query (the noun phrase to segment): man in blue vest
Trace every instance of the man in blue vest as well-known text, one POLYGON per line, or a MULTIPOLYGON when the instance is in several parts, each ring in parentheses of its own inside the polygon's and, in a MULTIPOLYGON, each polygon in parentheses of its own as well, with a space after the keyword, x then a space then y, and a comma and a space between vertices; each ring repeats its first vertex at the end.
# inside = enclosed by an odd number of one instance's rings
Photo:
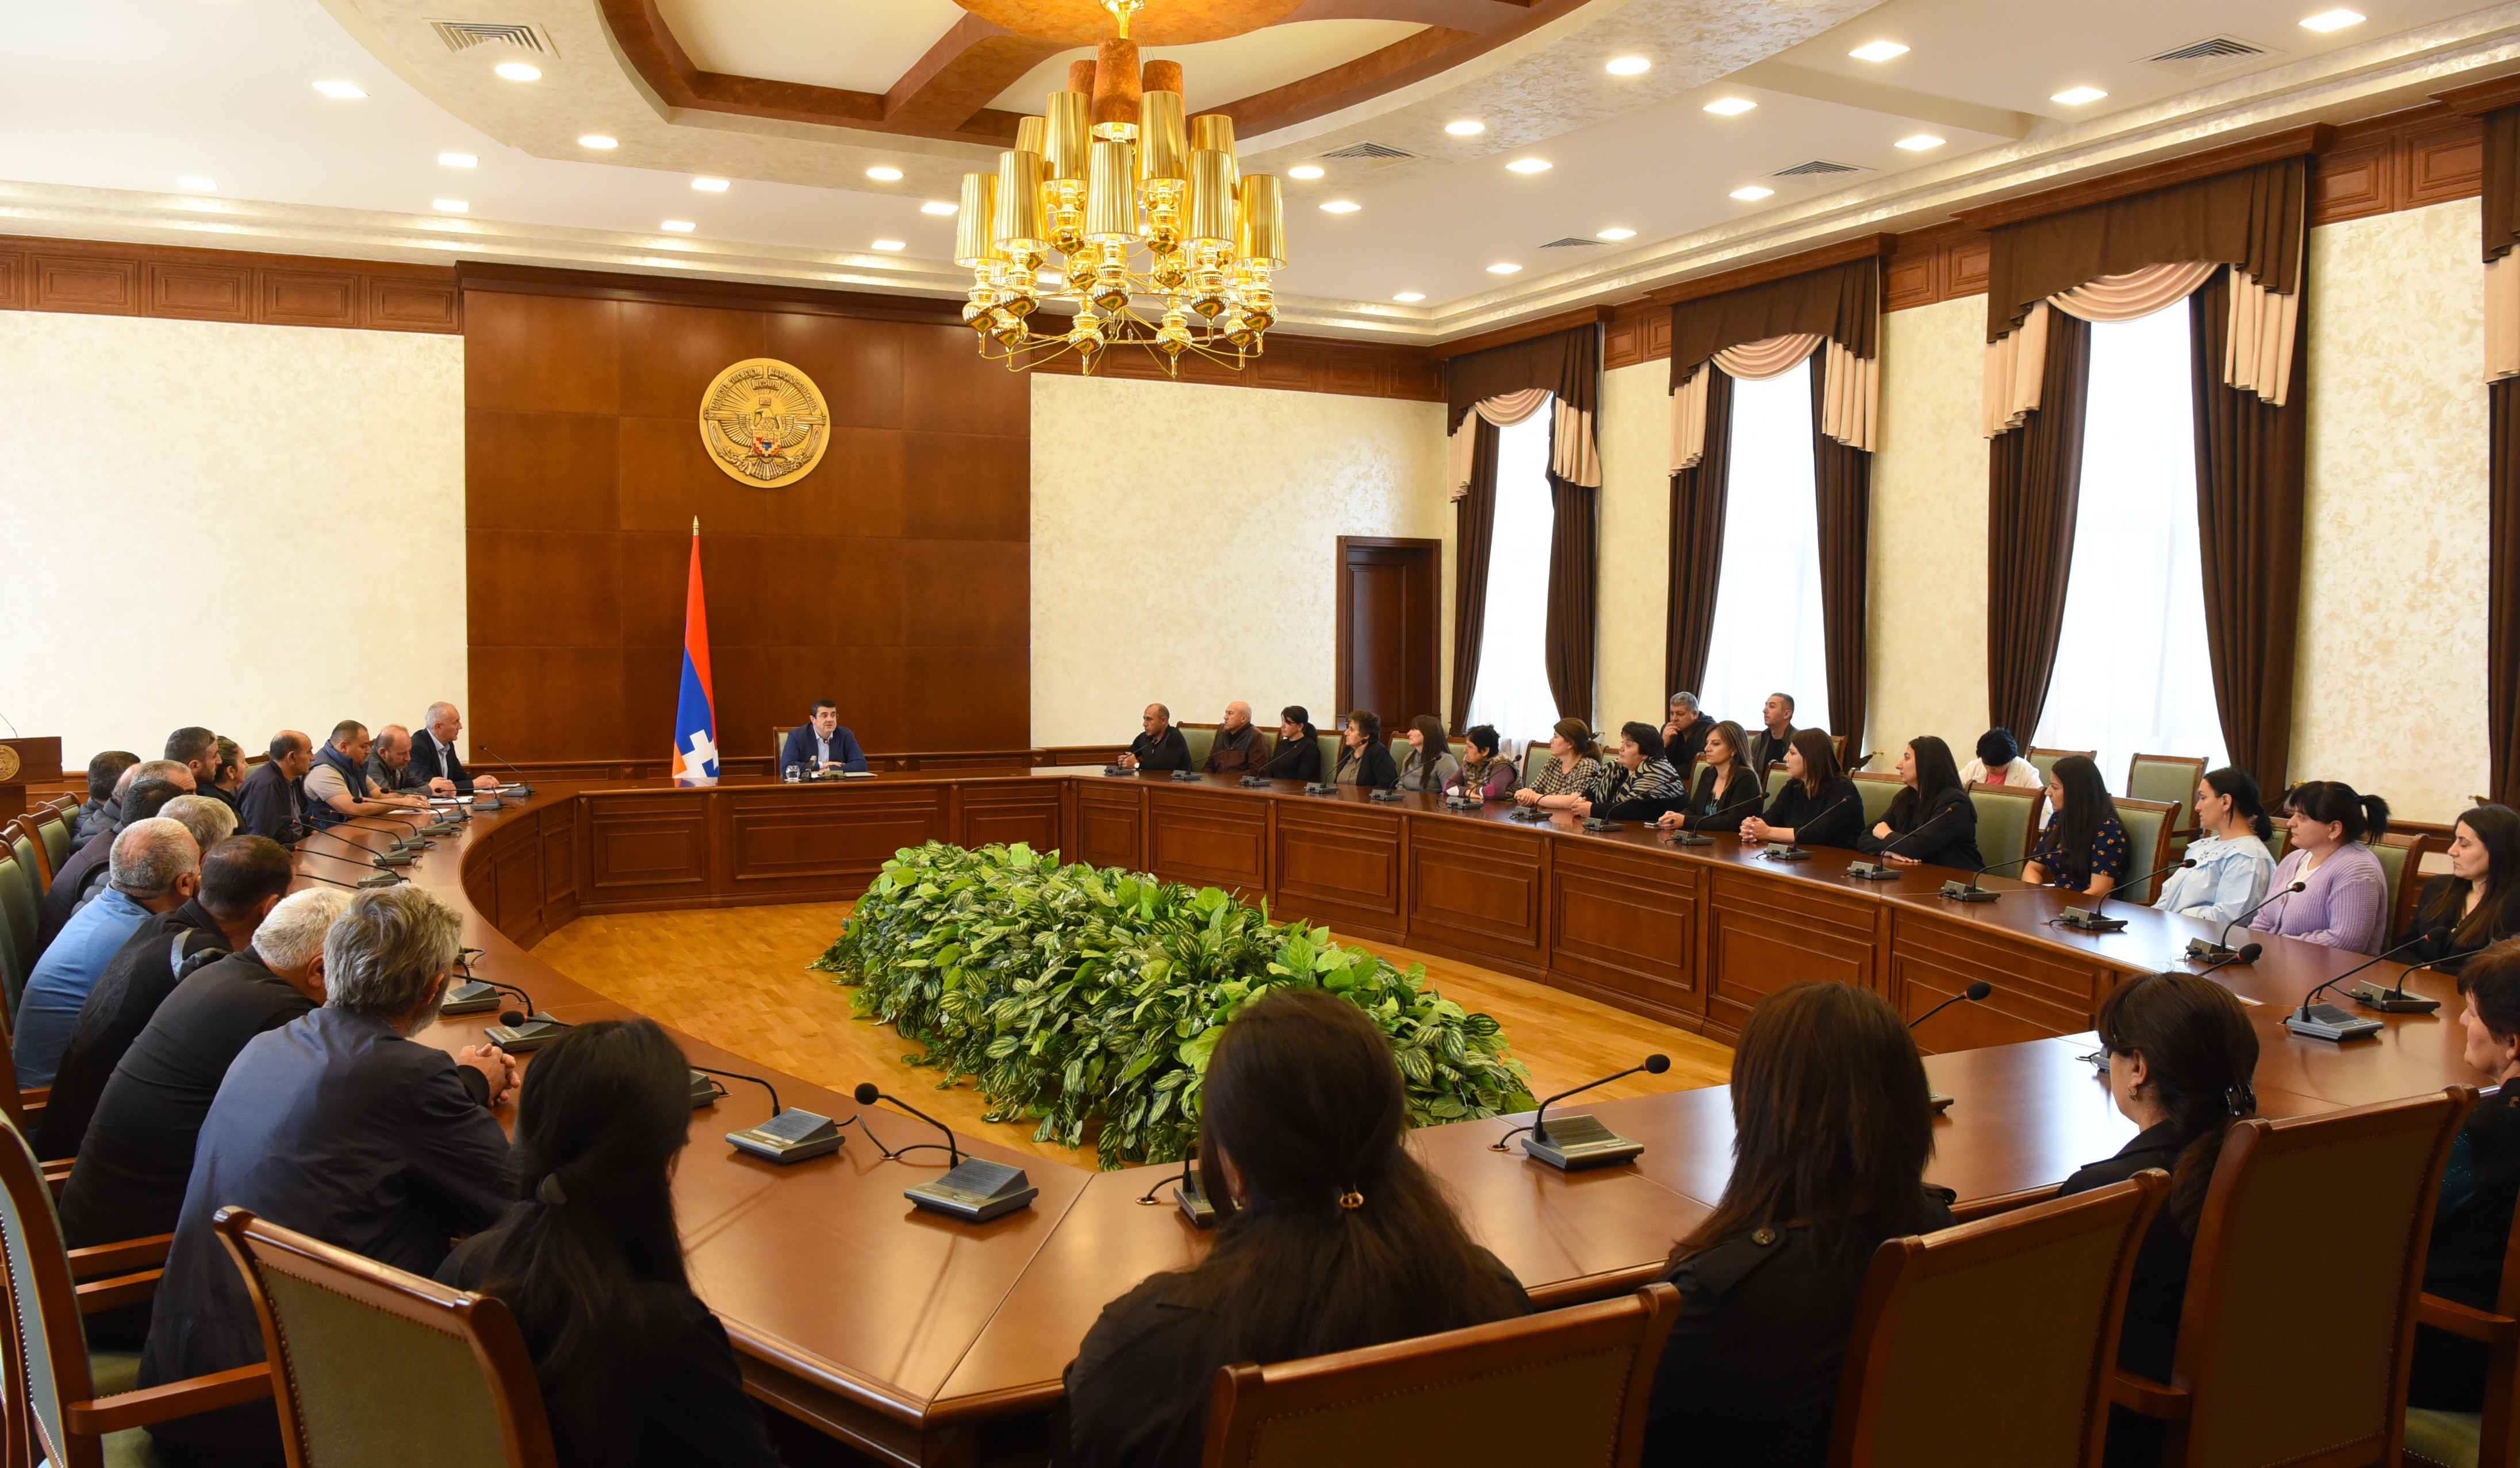
POLYGON ((352 720, 338 724, 327 746, 316 752, 313 763, 302 782, 306 817, 313 829, 322 830, 351 818, 426 806, 426 796, 414 794, 378 794, 371 789, 365 772, 373 741, 366 727, 352 720))
POLYGON ((780 762, 783 771, 793 766, 810 775, 822 767, 839 767, 851 773, 866 773, 867 761, 851 730, 837 724, 836 703, 828 699, 816 699, 810 706, 808 723, 788 731, 780 762))

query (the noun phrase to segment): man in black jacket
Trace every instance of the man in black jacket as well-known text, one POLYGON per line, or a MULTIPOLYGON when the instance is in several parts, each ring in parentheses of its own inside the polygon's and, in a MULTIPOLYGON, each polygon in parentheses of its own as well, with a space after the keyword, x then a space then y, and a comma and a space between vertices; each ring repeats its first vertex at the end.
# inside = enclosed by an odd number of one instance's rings
POLYGON ((430 793, 441 797, 496 788, 500 782, 491 776, 474 776, 466 769, 454 745, 464 727, 459 708, 448 702, 435 702, 428 707, 422 732, 413 738, 410 768, 419 783, 425 783, 430 793))
POLYGON ((1781 762, 1796 731, 1791 722, 1796 704, 1791 695, 1780 691, 1770 694, 1763 705, 1763 727, 1750 734, 1751 768, 1763 773, 1770 764, 1781 762))
POLYGON ((413 764, 414 740, 410 733, 401 726, 388 724, 378 731, 366 768, 366 774, 372 790, 385 792, 416 790, 428 784, 429 780, 413 764))
POLYGON ((1191 765, 1186 741, 1179 730, 1170 726, 1169 709, 1161 704, 1149 704, 1142 717, 1143 732, 1117 761, 1122 767, 1156 772, 1187 770, 1191 765))
POLYGON ((284 730, 274 736, 268 747, 268 760, 248 775, 240 790, 240 832, 263 837, 285 845, 292 844, 306 833, 303 792, 299 782, 311 767, 313 746, 310 737, 300 731, 284 730))
POLYGON ((117 802, 130 778, 130 772, 141 762, 136 754, 126 751, 105 751, 92 757, 87 770, 87 800, 78 808, 73 834, 74 844, 82 846, 99 834, 112 828, 121 820, 117 802))

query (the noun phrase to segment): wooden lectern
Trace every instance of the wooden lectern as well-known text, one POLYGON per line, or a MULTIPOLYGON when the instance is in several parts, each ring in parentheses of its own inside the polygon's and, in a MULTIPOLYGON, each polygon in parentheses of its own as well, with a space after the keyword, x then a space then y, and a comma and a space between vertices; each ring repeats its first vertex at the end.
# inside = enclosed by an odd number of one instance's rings
POLYGON ((56 785, 62 780, 62 745, 59 736, 0 738, 0 823, 14 819, 28 810, 27 785, 56 785))

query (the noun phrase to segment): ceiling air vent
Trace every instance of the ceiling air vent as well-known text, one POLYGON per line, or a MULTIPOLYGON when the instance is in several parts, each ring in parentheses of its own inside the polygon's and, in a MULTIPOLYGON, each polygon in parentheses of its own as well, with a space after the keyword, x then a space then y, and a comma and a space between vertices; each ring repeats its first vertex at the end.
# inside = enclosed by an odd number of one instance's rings
POLYGON ((1868 170, 1860 166, 1835 161, 1815 159, 1777 171, 1771 176, 1781 178, 1796 178, 1857 173, 1868 170))
POLYGON ((2268 55, 2269 49, 2228 34, 2220 34, 2146 58, 2141 62, 2195 79, 2236 67, 2251 59, 2268 55))
POLYGON ((460 53, 483 45, 511 47, 540 55, 557 57, 557 49, 546 32, 531 23, 488 22, 439 20, 427 22, 450 52, 460 53))
POLYGON ((1328 158, 1379 161, 1393 161, 1415 157, 1411 153, 1370 141, 1360 141, 1321 155, 1328 158))
POLYGON ((1545 244, 1536 247, 1547 249, 1566 247, 1598 247, 1603 245, 1605 242, 1594 239, 1571 237, 1565 237, 1545 244))

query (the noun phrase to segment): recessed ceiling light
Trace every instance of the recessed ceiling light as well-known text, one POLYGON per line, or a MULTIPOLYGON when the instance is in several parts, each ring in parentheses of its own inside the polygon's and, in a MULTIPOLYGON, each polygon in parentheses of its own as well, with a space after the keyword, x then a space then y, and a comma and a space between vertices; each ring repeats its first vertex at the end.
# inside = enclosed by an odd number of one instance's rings
POLYGON ((1930 135, 1920 134, 1897 141, 1894 146, 1900 149, 1914 152, 1918 152, 1944 146, 1947 140, 1930 135))
POLYGON ((879 165, 866 169, 866 176, 872 179, 888 182, 900 180, 903 176, 902 171, 897 168, 879 165))
POLYGON ((325 97, 342 100, 359 99, 369 95, 355 83, 344 81, 320 81, 313 84, 315 89, 325 97))
POLYGON ((1598 232, 1596 238, 1616 242, 1633 238, 1637 232, 1631 229, 1613 227, 1598 232))
POLYGON ((666 231, 678 233, 692 233, 696 228, 696 224, 691 221, 667 219, 661 222, 661 228, 666 231))
POLYGON ((1908 52, 1911 48, 1902 44, 1885 40, 1878 40, 1855 49, 1848 54, 1853 58, 1874 63, 1885 62, 1908 52))
POLYGON ((1320 206, 1323 211, 1337 214, 1351 213, 1360 209, 1361 205, 1351 200, 1335 200, 1324 202, 1320 206))
POLYGON ((1325 176, 1326 170, 1318 165, 1305 164, 1292 167, 1287 170, 1288 176, 1300 180, 1316 180, 1325 176))
POLYGON ((1519 272, 1523 267, 1516 263, 1496 263, 1486 268, 1489 274, 1508 275, 1519 272))
POLYGON ((2069 106, 2078 106, 2101 99, 2108 95, 2105 91, 2088 86, 2077 86, 2052 95, 2050 101, 2069 106))
POLYGON ((1720 115, 1730 116, 1741 114, 1756 108, 1758 104, 1747 99, 1732 97, 1725 97, 1705 105, 1702 111, 1720 115))
POLYGON ((2336 30, 2362 22, 2366 17, 2349 10, 2340 8, 2310 17, 2299 22, 2303 27, 2323 33, 2336 30))
POLYGON ((469 202, 462 200, 438 199, 432 200, 432 207, 439 211, 453 213, 469 213, 469 202))
POLYGON ((187 190, 199 192, 216 192, 217 185, 214 179, 203 177, 182 177, 177 180, 178 187, 187 190))
POLYGON ((1402 303, 1416 303, 1423 300, 1425 297, 1422 292, 1405 291, 1394 295, 1393 300, 1402 303))
POLYGON ((950 216, 959 212, 959 204, 955 202, 936 200, 929 200, 922 203, 922 212, 929 215, 950 216))
POLYGON ((1471 119, 1460 119, 1447 124, 1445 130, 1448 134, 1456 136, 1474 136, 1486 131, 1484 122, 1471 119))
POLYGON ((1729 197, 1742 201, 1755 201, 1772 196, 1776 191, 1764 187, 1752 185, 1732 192, 1729 197))
POLYGON ((1512 161, 1506 165, 1508 170, 1527 175, 1547 171, 1553 165, 1545 159, 1527 157, 1512 161))
POLYGON ((704 177, 695 177, 691 187, 698 192, 727 193, 731 186, 730 181, 722 178, 704 177))
POLYGON ((437 156, 437 161, 444 166, 464 168, 477 167, 477 156, 454 153, 442 153, 437 156))
POLYGON ((596 134, 587 134, 577 139, 579 146, 592 150, 607 151, 618 147, 616 139, 608 135, 596 134))
POLYGON ((904 242, 887 240, 877 240, 872 243, 875 249, 885 251, 897 251, 906 248, 904 242))
POLYGON ((518 62, 501 63, 494 67, 494 73, 504 79, 520 82, 539 81, 543 73, 539 68, 529 64, 518 62))
POLYGON ((1643 73, 1650 68, 1651 63, 1645 58, 1634 56, 1614 58, 1605 65, 1605 70, 1614 75, 1635 75, 1643 73))

